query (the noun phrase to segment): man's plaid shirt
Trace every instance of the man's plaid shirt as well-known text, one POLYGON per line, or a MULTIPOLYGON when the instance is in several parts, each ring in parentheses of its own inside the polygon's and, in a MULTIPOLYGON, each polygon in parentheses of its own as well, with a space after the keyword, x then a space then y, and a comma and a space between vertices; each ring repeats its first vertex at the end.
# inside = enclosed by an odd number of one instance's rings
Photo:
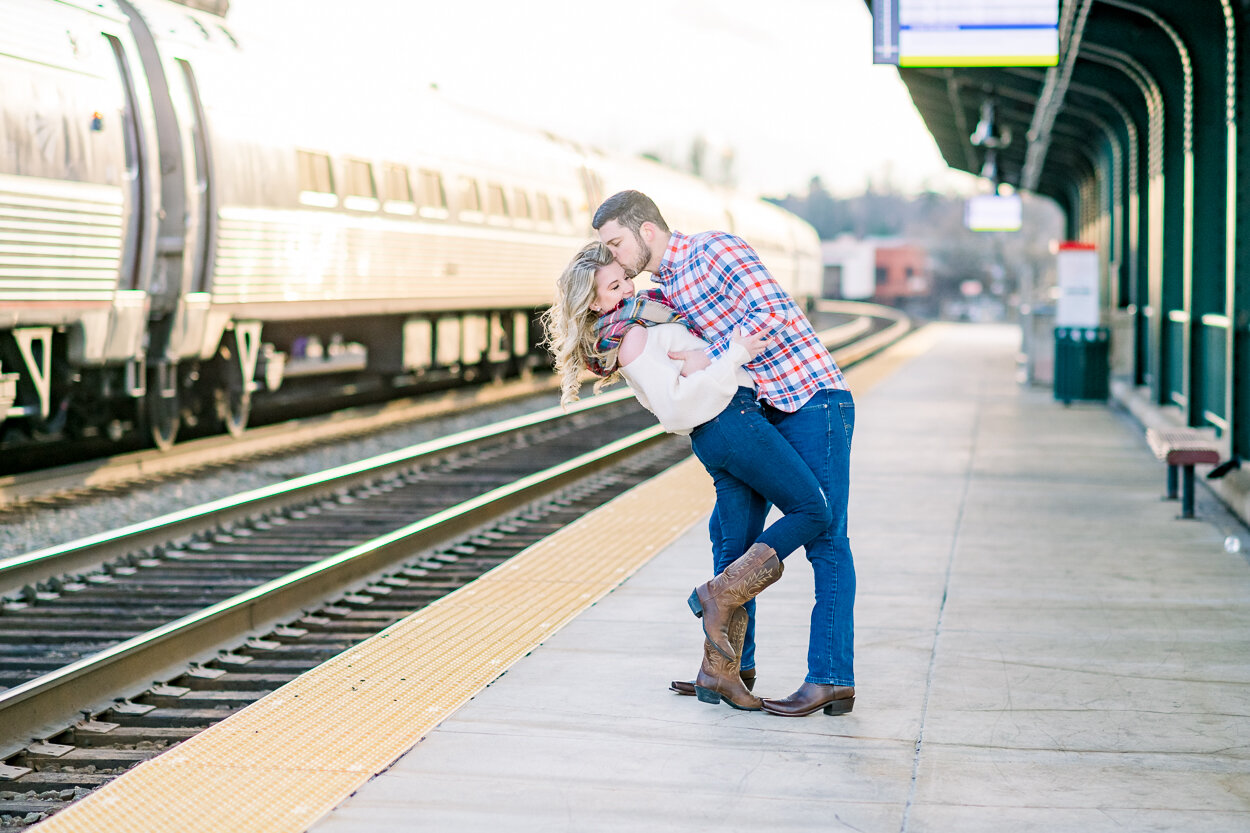
POLYGON ((667 252, 653 278, 663 298, 686 318, 691 329, 711 344, 706 353, 713 360, 727 350, 737 325, 749 333, 762 330, 775 340, 765 352, 744 366, 756 383, 757 397, 782 411, 795 412, 821 389, 848 389, 845 378, 794 299, 765 268, 755 251, 743 239, 724 232, 710 231, 687 236, 673 231, 667 252))

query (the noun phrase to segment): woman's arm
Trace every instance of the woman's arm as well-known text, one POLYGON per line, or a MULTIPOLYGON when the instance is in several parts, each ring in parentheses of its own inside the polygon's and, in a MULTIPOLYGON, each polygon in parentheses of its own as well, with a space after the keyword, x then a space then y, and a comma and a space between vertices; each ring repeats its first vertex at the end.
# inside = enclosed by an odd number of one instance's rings
POLYGON ((622 367, 627 366, 644 352, 647 336, 647 327, 635 325, 629 328, 624 335, 618 353, 618 362, 622 367))

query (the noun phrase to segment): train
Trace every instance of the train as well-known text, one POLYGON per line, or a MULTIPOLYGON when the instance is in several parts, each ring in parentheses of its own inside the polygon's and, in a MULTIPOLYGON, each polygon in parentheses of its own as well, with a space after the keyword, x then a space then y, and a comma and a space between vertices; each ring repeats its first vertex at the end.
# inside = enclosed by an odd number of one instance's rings
POLYGON ((239 435, 258 401, 292 389, 312 395, 332 380, 365 380, 405 392, 434 382, 523 373, 549 364, 536 318, 550 302, 556 275, 592 233, 589 218, 604 196, 631 187, 652 195, 675 230, 729 230, 751 241, 775 276, 798 298, 815 297, 821 278, 819 239, 810 225, 769 202, 697 179, 645 159, 613 154, 449 101, 435 90, 416 92, 381 110, 340 89, 277 96, 266 82, 280 67, 290 77, 292 57, 256 47, 222 15, 167 0, 0 0, 0 451, 52 440, 92 437, 170 447, 187 426, 239 435))

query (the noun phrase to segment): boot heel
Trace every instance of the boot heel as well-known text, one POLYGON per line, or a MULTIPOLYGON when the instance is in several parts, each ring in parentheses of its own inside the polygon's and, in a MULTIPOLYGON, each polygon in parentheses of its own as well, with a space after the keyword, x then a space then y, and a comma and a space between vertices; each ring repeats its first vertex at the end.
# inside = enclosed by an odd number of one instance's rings
POLYGON ((719 704, 722 698, 720 694, 713 690, 705 688, 701 686, 695 686, 696 695, 699 701, 712 704, 719 704))
POLYGON ((824 715, 835 716, 849 713, 853 710, 854 697, 846 699, 834 701, 823 708, 824 715))
POLYGON ((696 589, 691 594, 688 599, 688 604, 695 616, 701 618, 703 615, 703 608, 696 589))

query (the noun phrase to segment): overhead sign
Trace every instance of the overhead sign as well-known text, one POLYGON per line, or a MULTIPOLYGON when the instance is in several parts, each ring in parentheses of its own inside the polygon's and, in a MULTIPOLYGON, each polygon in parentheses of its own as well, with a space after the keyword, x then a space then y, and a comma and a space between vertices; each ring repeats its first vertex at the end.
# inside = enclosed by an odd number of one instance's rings
POLYGON ((1019 231, 1022 226, 1022 199, 1018 194, 1006 195, 985 194, 972 196, 965 202, 965 226, 972 231, 1019 231))
POLYGON ((873 0, 874 36, 874 63, 896 64, 901 67, 1041 66, 1052 66, 1058 63, 1058 0, 873 0))

